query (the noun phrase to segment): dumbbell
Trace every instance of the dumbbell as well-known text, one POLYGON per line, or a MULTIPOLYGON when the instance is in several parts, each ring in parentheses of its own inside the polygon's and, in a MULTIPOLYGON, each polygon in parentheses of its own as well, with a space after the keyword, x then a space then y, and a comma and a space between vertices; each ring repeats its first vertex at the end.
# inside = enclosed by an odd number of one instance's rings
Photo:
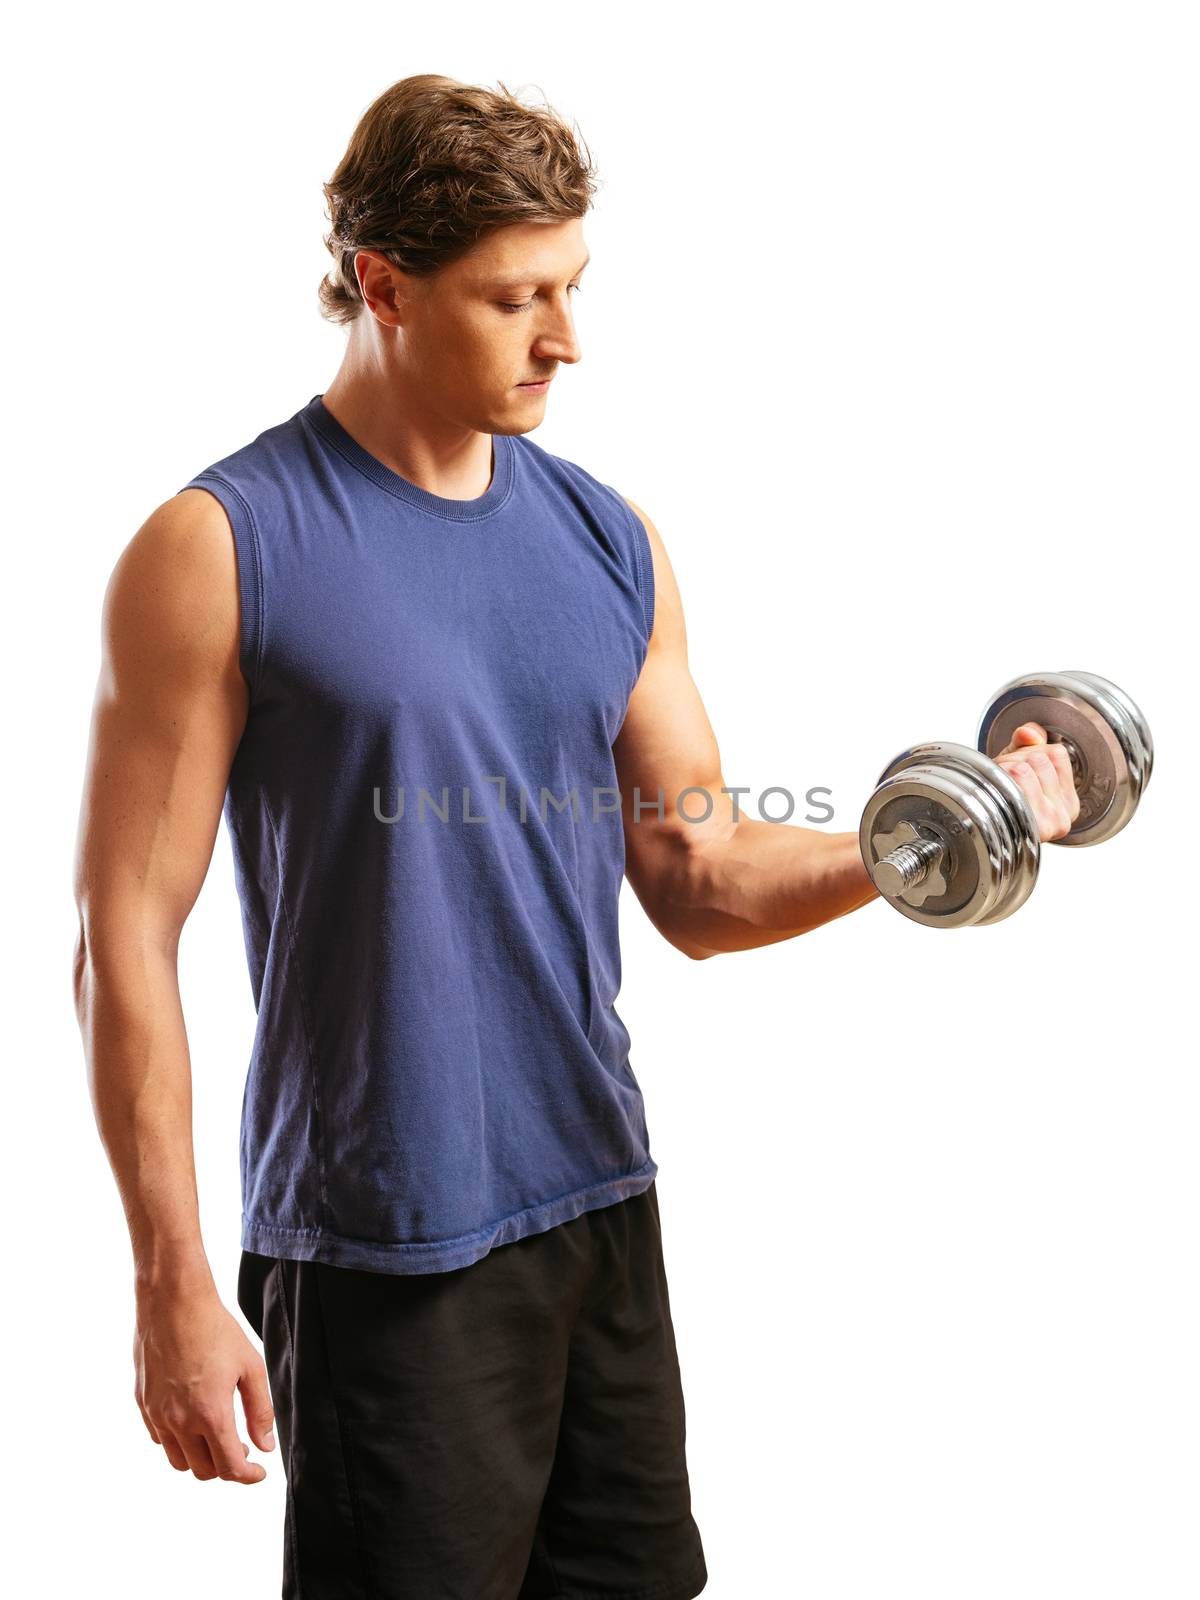
POLYGON ((1089 672, 1034 673, 1010 681, 993 696, 982 715, 976 748, 942 741, 917 745, 900 753, 885 767, 863 812, 858 835, 863 861, 880 895, 909 919, 934 927, 980 926, 1002 921, 1024 904, 1036 882, 1040 864, 1040 832, 1034 813, 1018 783, 993 758, 1008 746, 1016 728, 1029 720, 1044 726, 1049 742, 1066 746, 1081 807, 1069 833, 1054 843, 1084 847, 1109 840, 1131 820, 1148 782, 1153 764, 1153 745, 1146 719, 1130 697, 1110 681, 1089 672))

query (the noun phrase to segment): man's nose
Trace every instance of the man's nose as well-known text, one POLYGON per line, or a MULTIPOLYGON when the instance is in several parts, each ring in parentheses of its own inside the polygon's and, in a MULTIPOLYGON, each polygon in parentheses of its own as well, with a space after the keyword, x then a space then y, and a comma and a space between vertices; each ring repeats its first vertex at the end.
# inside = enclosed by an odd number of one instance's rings
POLYGON ((563 311, 553 325, 540 330, 534 346, 535 355, 544 360, 554 360, 571 364, 581 359, 581 351, 569 312, 563 311))

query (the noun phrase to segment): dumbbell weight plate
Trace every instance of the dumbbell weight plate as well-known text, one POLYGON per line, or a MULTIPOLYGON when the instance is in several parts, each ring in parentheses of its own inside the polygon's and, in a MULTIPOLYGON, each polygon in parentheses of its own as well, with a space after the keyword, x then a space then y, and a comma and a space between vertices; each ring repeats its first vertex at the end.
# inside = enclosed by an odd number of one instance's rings
POLYGON ((1069 834, 1055 843, 1087 846, 1107 840, 1127 824, 1136 809, 1152 764, 1152 744, 1146 720, 1128 696, 1108 681, 1091 673, 1031 673, 1007 684, 994 695, 981 720, 977 741, 979 749, 991 758, 1006 748, 1020 723, 1034 721, 1045 727, 1053 742, 1066 738, 1074 745, 1082 762, 1076 781, 1081 811, 1069 834))
POLYGON ((999 921, 1023 904, 1036 880, 1039 856, 1037 827, 1019 787, 1004 771, 969 747, 942 742, 919 745, 901 753, 884 770, 860 822, 860 848, 869 873, 897 843, 908 842, 914 835, 938 840, 945 850, 941 861, 915 886, 884 896, 905 915, 928 926, 954 927, 999 921))
MULTIPOLYGON (((1012 854, 1010 881, 996 907, 976 925, 986 925, 1003 920, 1024 904, 1036 883, 1040 864, 1040 831, 1035 817, 1019 785, 1001 768, 989 761, 983 770, 991 785, 989 792, 995 803, 1006 831, 1012 854)), ((971 749, 963 764, 967 769, 977 772, 976 764, 981 762, 980 753, 971 749)))
POLYGON ((882 780, 911 769, 914 765, 931 763, 958 770, 995 817, 1002 832, 1002 875, 992 904, 970 918, 972 925, 984 925, 1002 920, 1023 905, 1036 882, 1040 861, 1039 829, 1035 817, 1019 785, 1005 770, 973 748, 945 740, 916 746, 894 758, 883 771, 882 780))
POLYGON ((1135 780, 1138 784, 1138 799, 1149 781, 1153 765, 1153 740, 1144 714, 1131 698, 1115 684, 1095 674, 1073 669, 1063 675, 1077 679, 1082 679, 1094 686, 1099 692, 1116 701, 1125 713, 1136 735, 1136 743, 1140 744, 1142 760, 1136 766, 1135 780))

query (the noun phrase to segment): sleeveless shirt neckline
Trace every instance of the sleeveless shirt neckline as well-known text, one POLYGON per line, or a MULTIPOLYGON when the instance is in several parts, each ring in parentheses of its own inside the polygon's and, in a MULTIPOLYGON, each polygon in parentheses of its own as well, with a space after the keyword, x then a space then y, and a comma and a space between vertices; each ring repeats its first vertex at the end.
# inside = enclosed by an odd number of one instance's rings
POLYGON ((510 497, 515 473, 515 450, 512 439, 506 435, 493 435, 494 459, 492 481, 483 495, 469 500, 459 500, 437 495, 414 484, 397 473, 364 448, 341 424, 324 404, 322 395, 318 394, 299 412, 300 418, 317 432, 337 453, 383 490, 436 517, 457 522, 474 522, 486 519, 501 509, 510 497))

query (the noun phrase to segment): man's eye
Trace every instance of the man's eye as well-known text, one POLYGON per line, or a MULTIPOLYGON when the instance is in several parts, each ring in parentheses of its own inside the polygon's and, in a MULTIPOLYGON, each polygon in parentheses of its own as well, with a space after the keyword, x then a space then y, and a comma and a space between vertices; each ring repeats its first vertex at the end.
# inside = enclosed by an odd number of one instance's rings
MULTIPOLYGON (((522 303, 512 303, 498 302, 499 307, 509 313, 518 313, 530 310, 535 300, 531 299, 522 303)), ((572 284, 567 287, 577 293, 581 292, 581 285, 572 284)))

